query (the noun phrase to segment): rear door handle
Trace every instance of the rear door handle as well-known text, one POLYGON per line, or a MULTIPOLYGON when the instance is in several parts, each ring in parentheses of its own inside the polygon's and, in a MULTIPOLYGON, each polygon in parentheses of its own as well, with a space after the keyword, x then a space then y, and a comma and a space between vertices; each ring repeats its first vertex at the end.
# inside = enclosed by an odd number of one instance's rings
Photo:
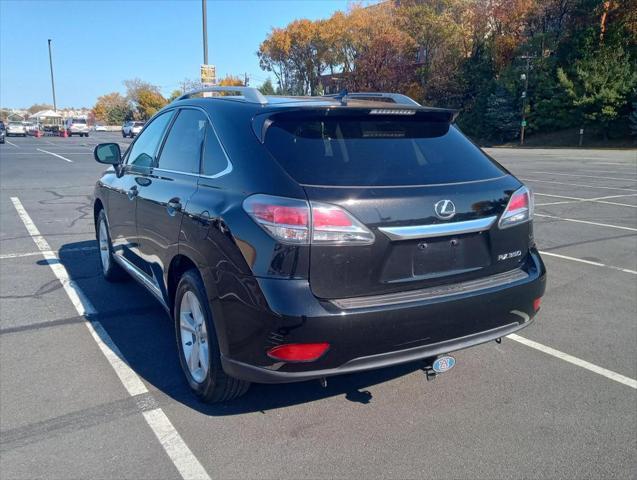
POLYGON ((132 201, 138 194, 139 192, 137 186, 132 186, 128 191, 127 193, 128 199, 132 201))

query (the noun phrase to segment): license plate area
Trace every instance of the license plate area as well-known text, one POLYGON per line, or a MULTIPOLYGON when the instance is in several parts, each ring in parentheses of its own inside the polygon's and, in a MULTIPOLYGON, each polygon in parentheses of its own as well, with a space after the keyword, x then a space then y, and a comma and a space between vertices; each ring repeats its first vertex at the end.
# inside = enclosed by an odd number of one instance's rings
POLYGON ((414 276, 437 276, 441 274, 457 271, 471 270, 485 267, 490 265, 490 257, 487 236, 482 233, 473 233, 464 235, 424 239, 417 242, 413 249, 412 270, 414 276))

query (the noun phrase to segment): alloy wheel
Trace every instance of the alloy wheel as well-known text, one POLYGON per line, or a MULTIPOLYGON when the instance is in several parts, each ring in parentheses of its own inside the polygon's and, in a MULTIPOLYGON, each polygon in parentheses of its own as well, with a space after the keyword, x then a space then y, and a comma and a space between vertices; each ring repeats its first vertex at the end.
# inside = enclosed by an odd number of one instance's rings
POLYGON ((182 296, 180 307, 180 331, 183 355, 191 376, 198 383, 202 383, 205 379, 207 375, 209 367, 208 337, 204 313, 201 305, 197 297, 193 292, 189 290, 182 296))

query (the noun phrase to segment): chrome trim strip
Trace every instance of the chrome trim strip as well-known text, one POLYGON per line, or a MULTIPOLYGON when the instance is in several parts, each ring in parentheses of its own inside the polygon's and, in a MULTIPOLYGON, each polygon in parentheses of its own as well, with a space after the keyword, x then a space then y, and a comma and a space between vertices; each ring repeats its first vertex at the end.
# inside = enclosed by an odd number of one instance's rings
POLYGON ((504 286, 518 281, 527 279, 529 275, 527 272, 518 268, 514 270, 509 271, 474 280, 422 289, 386 294, 363 297, 355 297, 351 298, 330 300, 331 303, 342 310, 361 308, 370 308, 414 302, 448 297, 453 295, 470 293, 485 289, 504 286))
POLYGON ((487 230, 492 226, 497 219, 497 216, 492 216, 479 219, 458 222, 437 224, 393 227, 379 227, 378 229, 386 235, 392 240, 407 240, 436 237, 450 235, 457 235, 482 231, 487 230))
POLYGON ((114 254, 113 257, 120 266, 159 300, 163 307, 168 309, 160 289, 136 266, 127 259, 119 254, 114 254))

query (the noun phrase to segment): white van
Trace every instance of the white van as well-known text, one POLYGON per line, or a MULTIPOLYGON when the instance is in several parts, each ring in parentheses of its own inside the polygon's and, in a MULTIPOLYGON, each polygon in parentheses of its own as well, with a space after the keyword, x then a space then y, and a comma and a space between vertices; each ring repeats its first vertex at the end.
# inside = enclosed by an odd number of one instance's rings
POLYGON ((76 135, 87 137, 89 136, 89 129, 85 118, 69 118, 65 120, 65 128, 69 136, 76 135))

